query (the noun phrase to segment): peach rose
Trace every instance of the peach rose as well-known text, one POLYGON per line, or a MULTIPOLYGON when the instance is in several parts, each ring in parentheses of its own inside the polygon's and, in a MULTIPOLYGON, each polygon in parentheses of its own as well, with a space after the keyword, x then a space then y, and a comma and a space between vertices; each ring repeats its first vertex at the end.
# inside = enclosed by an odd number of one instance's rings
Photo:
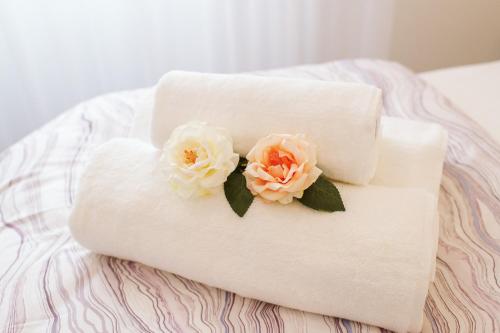
POLYGON ((317 179, 322 171, 316 167, 316 146, 306 140, 304 135, 272 134, 258 141, 246 157, 249 162, 244 173, 247 181, 247 186, 253 195, 259 195, 264 199, 268 201, 278 201, 283 204, 287 204, 291 202, 294 197, 301 198, 305 189, 312 185, 317 179))

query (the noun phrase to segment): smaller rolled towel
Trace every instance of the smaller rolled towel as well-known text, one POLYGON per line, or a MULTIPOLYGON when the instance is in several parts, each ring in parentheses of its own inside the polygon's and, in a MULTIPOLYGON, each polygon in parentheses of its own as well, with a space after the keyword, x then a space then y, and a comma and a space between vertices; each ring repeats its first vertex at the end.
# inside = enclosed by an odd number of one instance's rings
POLYGON ((377 185, 401 187, 413 187, 425 189, 438 196, 442 173, 443 163, 447 145, 447 133, 439 124, 414 121, 400 118, 388 117, 382 117, 378 166, 374 177, 370 183, 377 185))
POLYGON ((339 184, 347 211, 333 214, 314 211, 295 202, 288 205, 266 204, 257 199, 242 220, 233 213, 222 193, 201 199, 185 200, 171 193, 157 165, 160 152, 147 143, 128 139, 115 139, 97 149, 81 179, 74 209, 69 222, 72 234, 82 245, 96 252, 136 261, 175 273, 200 282, 235 292, 241 295, 307 311, 356 320, 398 331, 420 331, 422 323, 422 312, 429 282, 429 272, 432 266, 432 239, 429 226, 434 222, 436 203, 435 196, 423 189, 372 186, 363 187, 339 184))
MULTIPOLYGON (((443 164, 447 146, 447 132, 439 124, 414 121, 400 118, 388 117, 382 117, 381 124, 381 134, 378 166, 371 184, 387 186, 422 188, 433 194, 438 200, 443 164)), ((433 266, 431 270, 431 279, 434 280, 435 270, 435 258, 437 250, 439 232, 438 213, 436 212, 435 223, 431 225, 432 235, 432 250, 433 266)))
POLYGON ((298 79, 261 77, 250 75, 234 75, 212 74, 174 71, 165 74, 158 84, 152 123, 152 141, 155 146, 162 147, 174 128, 191 120, 204 121, 228 129, 233 138, 235 152, 245 156, 259 139, 271 133, 305 133, 318 147, 318 165, 329 178, 353 184, 367 184, 373 176, 377 163, 378 125, 382 106, 381 91, 377 87, 355 83, 345 83, 298 79))

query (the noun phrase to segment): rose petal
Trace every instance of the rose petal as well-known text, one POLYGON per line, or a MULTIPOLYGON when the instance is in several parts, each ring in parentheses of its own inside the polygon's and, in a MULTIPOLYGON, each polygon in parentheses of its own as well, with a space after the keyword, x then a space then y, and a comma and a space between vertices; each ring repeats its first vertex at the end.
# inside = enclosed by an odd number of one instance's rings
POLYGON ((287 193, 278 192, 276 191, 267 190, 259 193, 261 197, 269 201, 276 201, 281 199, 286 196, 287 196, 287 193))
POLYGON ((287 194, 287 195, 277 200, 282 204, 288 204, 292 202, 293 201, 294 195, 292 194, 287 194))
POLYGON ((283 186, 281 183, 275 182, 268 182, 267 184, 266 182, 265 188, 270 189, 268 190, 277 191, 284 187, 283 186))
POLYGON ((269 181, 273 181, 275 180, 273 176, 266 172, 263 168, 259 167, 256 171, 257 171, 258 177, 264 180, 269 181))
POLYGON ((278 179, 276 180, 282 180, 280 179, 284 178, 284 170, 282 166, 280 165, 276 165, 268 167, 268 173, 272 176, 276 178, 278 179))
POLYGON ((311 186, 314 182, 318 179, 322 172, 322 170, 316 167, 314 167, 309 173, 306 181, 303 188, 304 190, 311 186))
POLYGON ((297 164, 302 164, 305 157, 304 149, 295 142, 294 143, 291 139, 287 139, 283 141, 281 145, 283 149, 289 152, 293 155, 293 159, 295 160, 297 164))
POLYGON ((284 187, 282 188, 288 192, 294 192, 299 191, 304 189, 304 185, 307 179, 308 179, 308 175, 306 174, 297 174, 297 178, 283 186, 284 187))
POLYGON ((297 166, 296 164, 292 164, 286 178, 283 181, 283 183, 285 183, 289 182, 291 178, 292 178, 294 174, 297 170, 297 166))

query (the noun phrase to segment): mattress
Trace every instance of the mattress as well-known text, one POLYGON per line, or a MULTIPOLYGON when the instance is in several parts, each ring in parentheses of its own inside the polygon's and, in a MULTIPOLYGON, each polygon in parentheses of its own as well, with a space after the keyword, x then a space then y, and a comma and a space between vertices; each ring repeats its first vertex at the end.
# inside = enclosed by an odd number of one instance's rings
POLYGON ((482 126, 490 135, 500 142, 500 61, 485 63, 442 69, 421 73, 418 75, 428 83, 432 85, 472 119, 482 126))
MULTIPOLYGON (((153 88, 102 96, 82 103, 1 153, 0 160, 0 332, 222 332, 284 332, 373 332, 381 329, 342 319, 307 313, 257 301, 191 281, 178 276, 133 262, 91 253, 77 244, 71 237, 67 225, 67 218, 75 199, 79 179, 91 151, 98 145, 112 138, 128 136, 136 112, 152 106, 153 88)), ((439 123, 449 131, 449 144, 439 198, 440 234, 435 281, 431 284, 425 307, 424 331, 471 331, 491 332, 500 330, 500 287, 498 283, 500 275, 500 144, 493 139, 486 130, 433 87, 400 64, 374 60, 346 60, 321 65, 305 66, 255 74, 330 80, 365 82, 377 86, 384 91, 384 114, 439 123)))

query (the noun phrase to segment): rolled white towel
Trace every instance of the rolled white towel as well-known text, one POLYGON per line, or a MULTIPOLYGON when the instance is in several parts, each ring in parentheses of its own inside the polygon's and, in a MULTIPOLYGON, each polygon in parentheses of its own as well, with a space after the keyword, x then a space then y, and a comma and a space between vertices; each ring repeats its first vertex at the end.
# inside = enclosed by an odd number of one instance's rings
POLYGON ((184 200, 171 192, 157 166, 160 152, 149 144, 129 139, 115 139, 97 149, 81 179, 74 209, 70 218, 70 226, 73 236, 84 246, 96 252, 136 261, 175 273, 202 283, 232 291, 244 296, 307 311, 356 320, 398 331, 417 331, 421 329, 424 303, 427 292, 433 245, 428 226, 432 224, 436 210, 436 197, 423 189, 370 186, 363 187, 339 184, 347 212, 327 213, 312 211, 295 202, 289 205, 265 204, 256 199, 243 219, 236 216, 227 203, 223 193, 200 199, 184 200))
MULTIPOLYGON (((415 121, 392 117, 381 117, 381 135, 378 165, 374 178, 370 181, 371 184, 395 187, 405 187, 422 188, 435 195, 437 201, 442 175, 443 166, 447 145, 447 132, 439 124, 415 121)), ((438 212, 436 211, 435 222, 430 226, 432 233, 432 266, 429 279, 434 280, 437 248, 439 235, 439 221, 438 212)))
POLYGON ((152 123, 152 143, 158 147, 162 147, 174 128, 191 120, 202 121, 228 129, 233 138, 235 151, 245 156, 259 139, 271 133, 305 133, 318 147, 318 165, 328 177, 344 182, 356 184, 367 184, 374 175, 377 162, 378 125, 382 106, 381 90, 376 87, 357 83, 345 83, 298 79, 263 77, 251 75, 235 75, 213 74, 174 71, 165 74, 158 84, 152 123))

